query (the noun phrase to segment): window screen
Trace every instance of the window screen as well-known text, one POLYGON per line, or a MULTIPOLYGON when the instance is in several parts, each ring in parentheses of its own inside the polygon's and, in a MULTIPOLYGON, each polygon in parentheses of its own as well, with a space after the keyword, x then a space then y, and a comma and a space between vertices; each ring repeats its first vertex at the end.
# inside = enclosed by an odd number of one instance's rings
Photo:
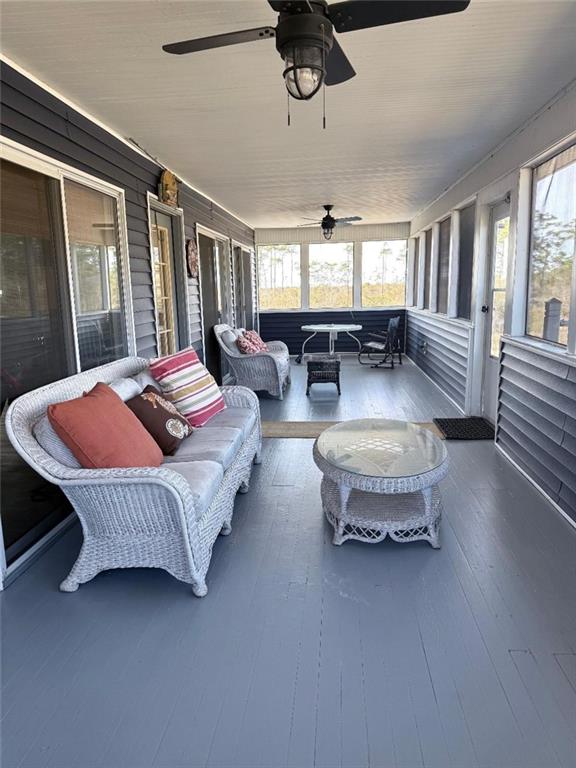
POLYGON ((419 277, 419 236, 414 241, 414 258, 413 281, 413 299, 412 304, 417 307, 418 303, 419 277))
POLYGON ((563 345, 567 345, 574 260, 576 256, 576 144, 538 167, 534 174, 530 274, 527 320, 527 334, 563 345))
POLYGON ((301 279, 300 246, 295 244, 258 246, 259 290, 260 310, 266 310, 300 309, 301 305, 301 279))
POLYGON ((437 312, 447 314, 448 298, 449 264, 450 254, 450 237, 451 219, 449 217, 440 223, 439 232, 438 276, 437 279, 437 312))
POLYGON ((460 231, 458 285, 458 317, 468 319, 470 319, 471 311, 471 298, 472 290, 475 224, 476 206, 473 204, 461 210, 460 215, 460 231))
POLYGON ((430 306, 430 278, 431 264, 432 242, 432 229, 425 232, 425 254, 424 277, 424 308, 428 309, 430 306))

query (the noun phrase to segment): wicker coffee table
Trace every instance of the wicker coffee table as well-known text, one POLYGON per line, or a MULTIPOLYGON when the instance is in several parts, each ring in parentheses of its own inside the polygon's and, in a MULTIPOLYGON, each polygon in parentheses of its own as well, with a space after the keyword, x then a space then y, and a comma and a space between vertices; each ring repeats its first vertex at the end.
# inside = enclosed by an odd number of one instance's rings
POLYGON ((375 544, 388 536, 399 542, 426 540, 435 548, 440 548, 439 529, 442 511, 442 503, 438 483, 448 472, 448 456, 443 442, 426 428, 407 422, 378 419, 363 419, 339 423, 323 431, 314 444, 314 461, 324 474, 321 487, 323 509, 334 530, 333 544, 339 545, 350 538, 375 544))

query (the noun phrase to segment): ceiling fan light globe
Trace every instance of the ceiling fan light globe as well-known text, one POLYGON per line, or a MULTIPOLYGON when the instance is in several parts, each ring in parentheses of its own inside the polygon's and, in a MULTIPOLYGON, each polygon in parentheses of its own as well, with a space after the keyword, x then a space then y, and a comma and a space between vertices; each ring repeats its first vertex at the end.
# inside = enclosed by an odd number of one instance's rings
POLYGON ((296 45, 285 48, 282 53, 285 64, 285 69, 283 74, 287 90, 292 97, 298 100, 308 100, 316 94, 322 85, 325 76, 323 48, 311 45, 296 45))
POLYGON ((332 237, 333 233, 333 229, 323 228, 322 231, 323 236, 325 240, 330 240, 332 237))

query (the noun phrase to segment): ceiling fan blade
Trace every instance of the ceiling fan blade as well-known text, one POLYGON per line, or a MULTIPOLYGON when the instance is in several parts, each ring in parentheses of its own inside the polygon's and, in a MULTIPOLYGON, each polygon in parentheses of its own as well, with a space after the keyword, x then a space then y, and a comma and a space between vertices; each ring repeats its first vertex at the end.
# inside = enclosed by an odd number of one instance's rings
POLYGON ((313 222, 305 224, 301 224, 297 225, 298 228, 303 227, 317 227, 321 226, 322 222, 320 221, 316 221, 318 222, 313 222))
POLYGON ((385 25, 464 11, 468 6, 471 0, 345 0, 328 6, 328 15, 335 29, 339 33, 385 25))
POLYGON ((332 48, 328 55, 326 62, 326 73, 325 84, 329 86, 342 83, 354 77, 356 73, 343 50, 336 39, 334 39, 332 48))
POLYGON ((206 50, 264 39, 275 37, 275 27, 261 27, 256 28, 195 39, 168 44, 162 46, 163 50, 168 53, 179 55, 206 50))
POLYGON ((349 224, 353 222, 360 221, 362 220, 362 217, 356 216, 353 216, 349 217, 337 218, 336 221, 337 224, 349 224))
POLYGON ((272 9, 277 13, 281 13, 285 12, 290 13, 299 13, 312 12, 311 0, 267 0, 272 9))

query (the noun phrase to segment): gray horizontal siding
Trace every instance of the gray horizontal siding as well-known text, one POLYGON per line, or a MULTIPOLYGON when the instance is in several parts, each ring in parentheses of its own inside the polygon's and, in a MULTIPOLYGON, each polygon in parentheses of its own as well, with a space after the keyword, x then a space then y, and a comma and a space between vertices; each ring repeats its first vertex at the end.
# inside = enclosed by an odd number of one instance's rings
POLYGON ((497 432, 497 444, 576 522, 576 367, 510 341, 504 340, 501 362, 497 432))
MULTIPOLYGON (((124 189, 126 202, 127 229, 137 349, 138 354, 148 358, 156 355, 156 334, 150 256, 147 192, 156 193, 162 168, 127 145, 6 64, 2 63, 1 116, 1 131, 4 136, 64 163, 124 189)), ((194 237, 196 224, 200 224, 247 245, 254 247, 254 231, 214 203, 186 185, 181 185, 180 203, 184 211, 186 238, 194 237)), ((197 351, 202 352, 201 313, 198 279, 188 279, 190 341, 197 351)))
MULTIPOLYGON (((371 310, 348 312, 337 311, 309 312, 261 312, 259 316, 260 332, 264 341, 281 340, 287 344, 291 355, 300 353, 303 341, 311 334, 301 330, 301 325, 333 323, 338 324, 350 323, 362 325, 362 331, 353 333, 361 340, 372 332, 376 333, 386 329, 390 318, 400 315, 399 337, 404 340, 406 311, 402 309, 392 310, 371 310)), ((306 352, 323 352, 328 350, 328 335, 319 333, 306 347, 306 352)), ((337 343, 337 351, 358 352, 358 346, 347 334, 340 334, 337 343)))
POLYGON ((407 354, 463 411, 465 408, 470 345, 470 327, 431 314, 407 310, 406 349, 407 354))

